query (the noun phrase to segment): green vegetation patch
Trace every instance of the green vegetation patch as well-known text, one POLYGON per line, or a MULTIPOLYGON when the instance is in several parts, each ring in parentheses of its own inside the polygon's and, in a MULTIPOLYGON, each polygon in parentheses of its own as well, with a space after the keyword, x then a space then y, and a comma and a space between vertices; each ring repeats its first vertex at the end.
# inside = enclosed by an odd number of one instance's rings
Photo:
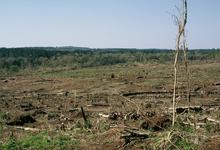
POLYGON ((192 150, 197 149, 197 145, 184 138, 179 137, 177 138, 176 139, 174 144, 176 147, 173 146, 173 147, 169 149, 176 149, 177 146, 179 149, 186 150, 192 150))
POLYGON ((36 135, 30 136, 26 138, 19 140, 16 139, 12 137, 5 143, 1 145, 3 150, 40 150, 44 149, 51 150, 63 150, 67 149, 76 148, 80 144, 79 140, 71 138, 71 137, 64 135, 59 135, 52 137, 51 137, 45 132, 43 132, 36 135))

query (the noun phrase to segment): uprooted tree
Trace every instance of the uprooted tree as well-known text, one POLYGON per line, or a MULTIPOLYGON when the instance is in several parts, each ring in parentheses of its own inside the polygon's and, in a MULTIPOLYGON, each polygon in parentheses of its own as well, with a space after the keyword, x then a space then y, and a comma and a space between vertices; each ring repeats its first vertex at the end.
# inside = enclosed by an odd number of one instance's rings
POLYGON ((178 67, 177 65, 180 52, 181 49, 183 51, 185 68, 185 73, 187 81, 187 87, 186 85, 187 92, 188 110, 189 113, 190 105, 190 72, 188 62, 188 48, 186 38, 186 32, 185 28, 187 23, 187 17, 188 13, 187 6, 187 0, 181 0, 181 4, 182 4, 181 8, 177 8, 179 15, 179 16, 174 15, 175 22, 178 28, 178 32, 177 34, 175 50, 174 63, 174 75, 173 94, 173 114, 172 125, 173 127, 175 123, 176 113, 175 115, 176 109, 176 96, 177 78, 178 67))

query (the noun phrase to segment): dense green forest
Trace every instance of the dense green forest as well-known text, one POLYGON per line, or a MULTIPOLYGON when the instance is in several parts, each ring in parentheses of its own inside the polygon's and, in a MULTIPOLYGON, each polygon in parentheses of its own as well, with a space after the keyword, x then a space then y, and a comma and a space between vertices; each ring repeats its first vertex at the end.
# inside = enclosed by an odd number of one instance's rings
MULTIPOLYGON (((12 72, 16 72, 20 70, 28 68, 47 67, 68 67, 77 68, 98 66, 105 65, 110 65, 122 63, 138 62, 143 63, 161 62, 160 63, 172 62, 173 58, 174 51, 167 49, 123 49, 119 48, 105 49, 93 49, 81 47, 26 47, 24 48, 0 48, 0 69, 6 71, 12 72)), ((189 50, 189 60, 192 61, 214 61, 212 62, 220 61, 220 49, 205 49, 201 50, 189 50)))

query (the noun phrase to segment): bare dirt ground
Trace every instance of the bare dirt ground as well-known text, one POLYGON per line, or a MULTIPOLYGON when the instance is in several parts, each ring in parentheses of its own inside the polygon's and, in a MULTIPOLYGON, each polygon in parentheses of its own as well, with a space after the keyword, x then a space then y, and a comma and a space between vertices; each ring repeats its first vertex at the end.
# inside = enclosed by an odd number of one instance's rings
MULTIPOLYGON (((171 149, 177 149, 169 141, 164 139, 171 133, 174 139, 176 133, 170 127, 172 115, 172 84, 173 80, 172 71, 172 66, 168 64, 130 64, 75 70, 57 70, 37 71, 33 73, 24 74, 8 77, 2 77, 0 81, 0 111, 4 116, 5 122, 2 129, 0 139, 3 144, 12 134, 17 138, 23 138, 29 135, 33 135, 43 131, 47 131, 51 134, 62 133, 79 140, 80 144, 76 146, 80 149, 121 149, 125 148, 136 149, 162 149, 169 145, 171 149), (91 127, 85 127, 86 121, 91 127), (85 114, 84 118, 81 108, 83 108, 85 114)), ((220 63, 211 63, 209 64, 194 64, 191 66, 192 78, 191 101, 191 110, 189 116, 184 106, 187 106, 185 94, 185 82, 183 77, 184 71, 182 68, 179 78, 177 98, 178 99, 177 120, 183 126, 187 129, 194 129, 188 133, 188 140, 193 143, 197 144, 197 149, 220 149, 220 143, 220 63)), ((178 146, 178 141, 174 144, 178 146)))

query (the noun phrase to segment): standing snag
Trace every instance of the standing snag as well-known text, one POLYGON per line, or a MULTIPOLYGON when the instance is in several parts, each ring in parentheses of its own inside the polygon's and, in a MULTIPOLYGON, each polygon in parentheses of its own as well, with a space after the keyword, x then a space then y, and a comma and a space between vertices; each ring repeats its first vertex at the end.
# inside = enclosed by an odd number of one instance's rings
POLYGON ((190 103, 190 72, 188 66, 188 55, 187 57, 188 49, 186 39, 185 31, 185 27, 187 23, 187 17, 188 13, 187 6, 187 0, 181 0, 182 5, 182 9, 178 9, 180 16, 174 16, 176 25, 178 26, 178 31, 177 35, 175 51, 174 64, 174 76, 173 93, 173 114, 172 125, 173 127, 175 123, 176 99, 176 93, 177 79, 177 75, 178 69, 177 64, 180 50, 183 50, 185 67, 187 80, 187 95, 188 107, 188 111, 189 113, 190 103))

